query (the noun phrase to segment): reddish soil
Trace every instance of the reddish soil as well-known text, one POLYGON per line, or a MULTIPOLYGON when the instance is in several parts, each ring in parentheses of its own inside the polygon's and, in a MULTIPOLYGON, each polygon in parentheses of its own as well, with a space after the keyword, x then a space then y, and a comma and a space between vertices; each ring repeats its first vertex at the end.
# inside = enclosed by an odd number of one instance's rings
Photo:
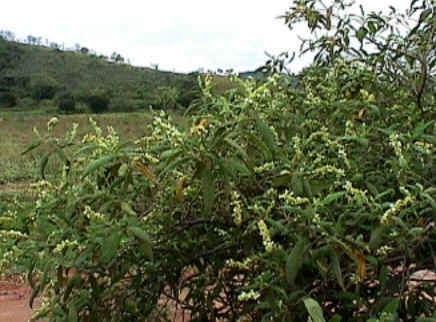
POLYGON ((29 306, 29 299, 32 293, 31 288, 26 286, 16 277, 14 278, 12 277, 5 280, 0 280, 0 322, 25 322, 29 321, 32 315, 32 310, 29 306))

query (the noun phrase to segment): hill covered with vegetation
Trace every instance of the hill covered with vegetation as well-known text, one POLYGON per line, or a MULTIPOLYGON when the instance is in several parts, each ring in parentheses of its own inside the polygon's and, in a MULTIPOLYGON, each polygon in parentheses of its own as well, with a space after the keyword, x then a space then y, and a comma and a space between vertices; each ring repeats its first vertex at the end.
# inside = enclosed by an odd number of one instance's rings
POLYGON ((104 56, 89 53, 87 49, 82 49, 78 51, 63 51, 58 48, 10 41, 0 37, 0 108, 17 106, 22 107, 36 106, 43 100, 56 100, 52 102, 43 102, 58 106, 63 97, 72 98, 78 102, 84 102, 89 103, 89 96, 103 96, 108 104, 108 108, 117 111, 126 111, 151 107, 166 108, 187 107, 198 95, 197 73, 185 74, 161 71, 151 68, 134 67, 119 59, 110 60, 104 56))

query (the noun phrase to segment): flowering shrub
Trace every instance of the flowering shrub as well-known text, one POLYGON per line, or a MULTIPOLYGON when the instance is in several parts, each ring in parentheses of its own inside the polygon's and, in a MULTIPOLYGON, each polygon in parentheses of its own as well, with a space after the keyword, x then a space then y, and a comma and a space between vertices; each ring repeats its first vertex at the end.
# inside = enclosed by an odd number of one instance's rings
MULTIPOLYGON (((396 42, 384 44, 374 55, 365 54, 350 62, 342 58, 362 50, 363 40, 373 41, 379 30, 395 32, 387 22, 376 28, 373 15, 359 22, 371 30, 356 29, 350 20, 337 19, 335 8, 345 8, 344 1, 336 1, 330 8, 315 0, 295 0, 296 7, 286 18, 289 24, 306 19, 311 30, 323 27, 330 31, 333 21, 350 29, 336 27, 334 38, 320 37, 309 48, 321 49, 318 60, 324 62, 303 71, 299 88, 292 87, 288 78, 276 74, 259 84, 254 81, 233 79, 237 84, 224 95, 213 94, 211 77, 200 79, 202 95, 191 107, 190 128, 184 129, 164 113, 156 114, 146 136, 135 142, 122 143, 114 129, 102 130, 93 120, 94 132, 76 139, 77 125, 62 139, 49 135, 30 148, 46 143, 50 151, 42 161, 42 174, 51 154, 57 156, 66 164, 61 175, 51 181, 42 181, 33 187, 38 196, 34 204, 18 204, 16 209, 2 212, 0 217, 1 269, 16 264, 25 268, 34 291, 31 301, 40 293, 45 298, 37 316, 54 321, 140 321, 172 318, 175 308, 187 311, 194 321, 327 321, 431 321, 436 319, 434 285, 413 278, 434 268, 436 194, 434 106, 428 84, 432 83, 427 73, 420 79, 407 79, 420 64, 404 60, 410 51, 425 52, 424 63, 431 58, 419 26, 410 33, 415 45, 405 48, 406 56, 396 42), (350 47, 349 32, 356 31, 360 49, 350 47), (397 83, 391 80, 396 75, 406 81, 397 83), (400 55, 396 61, 390 55, 400 55)), ((430 27, 433 10, 421 15, 419 23, 430 27)), ((432 7, 429 1, 420 1, 422 8, 432 7)), ((49 130, 56 126, 57 119, 49 121, 49 130)), ((431 73, 434 63, 422 68, 431 73)), ((413 0, 411 10, 419 10, 413 0)))
MULTIPOLYGON (((43 181, 33 186, 38 195, 35 205, 21 205, 15 212, 4 212, 0 218, 1 238, 7 248, 1 261, 4 268, 15 262, 25 266, 35 295, 44 294, 44 301, 38 315, 54 321, 136 320, 164 318, 176 304, 197 319, 294 321, 309 316, 315 321, 363 320, 373 318, 385 321, 432 314, 434 303, 407 289, 408 277, 414 269, 433 268, 435 193, 435 122, 410 117, 411 111, 402 106, 379 105, 374 94, 363 88, 354 98, 342 91, 336 74, 350 65, 339 62, 322 82, 315 82, 310 72, 303 80, 303 89, 289 89, 282 77, 275 75, 262 84, 235 79, 237 89, 223 96, 210 94, 210 78, 202 79, 202 108, 192 115, 192 127, 187 130, 179 129, 167 113, 156 114, 147 136, 130 144, 121 143, 114 129, 103 130, 93 121, 94 133, 76 139, 77 126, 63 139, 48 137, 44 139, 65 162, 63 173, 53 182, 43 181)), ((56 120, 51 120, 49 128, 56 126, 56 120)))

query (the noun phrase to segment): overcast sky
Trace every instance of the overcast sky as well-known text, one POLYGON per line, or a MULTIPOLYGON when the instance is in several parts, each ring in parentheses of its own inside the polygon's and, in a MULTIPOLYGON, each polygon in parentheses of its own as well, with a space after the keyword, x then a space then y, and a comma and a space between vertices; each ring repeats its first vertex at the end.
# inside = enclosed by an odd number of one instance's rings
MULTIPOLYGON (((71 1, 49 0, 15 0, 3 2, 0 7, 0 30, 12 30, 18 38, 24 38, 28 35, 39 36, 72 48, 77 43, 107 55, 115 51, 130 59, 133 65, 147 66, 158 64, 160 69, 188 72, 202 68, 214 70, 218 68, 233 68, 238 71, 251 70, 260 66, 266 61, 265 51, 275 54, 288 50, 297 51, 299 44, 298 39, 277 17, 285 12, 293 2, 289 0, 149 0, 75 0, 71 1)), ((359 0, 364 6, 374 10, 385 8, 389 5, 405 8, 410 0, 359 0)), ((294 69, 298 69, 301 63, 296 62, 294 69)))

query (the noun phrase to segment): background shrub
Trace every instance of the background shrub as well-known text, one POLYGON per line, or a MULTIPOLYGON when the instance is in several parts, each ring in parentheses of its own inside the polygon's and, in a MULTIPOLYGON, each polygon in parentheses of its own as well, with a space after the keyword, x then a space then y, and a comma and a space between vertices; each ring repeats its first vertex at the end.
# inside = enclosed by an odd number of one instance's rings
POLYGON ((106 92, 99 90, 95 90, 92 92, 84 96, 84 102, 86 102, 93 113, 101 113, 107 111, 109 107, 110 100, 109 96, 106 92))
POLYGON ((17 105, 24 108, 34 108, 39 105, 38 104, 33 98, 29 97, 23 97, 18 99, 17 105))
POLYGON ((46 75, 37 75, 32 77, 30 86, 31 94, 32 98, 39 102, 44 99, 52 99, 55 95, 58 89, 59 89, 59 85, 57 81, 50 77, 46 75))
POLYGON ((58 107, 61 111, 68 112, 74 112, 75 110, 76 104, 76 100, 74 96, 72 94, 68 93, 65 93, 60 96, 57 98, 58 107))
POLYGON ((123 97, 113 97, 110 102, 109 111, 114 112, 131 112, 135 111, 144 110, 147 106, 145 101, 141 99, 135 99, 123 97))
POLYGON ((0 92, 0 107, 13 107, 17 105, 17 100, 16 95, 11 92, 7 92, 7 91, 5 92, 0 92))

